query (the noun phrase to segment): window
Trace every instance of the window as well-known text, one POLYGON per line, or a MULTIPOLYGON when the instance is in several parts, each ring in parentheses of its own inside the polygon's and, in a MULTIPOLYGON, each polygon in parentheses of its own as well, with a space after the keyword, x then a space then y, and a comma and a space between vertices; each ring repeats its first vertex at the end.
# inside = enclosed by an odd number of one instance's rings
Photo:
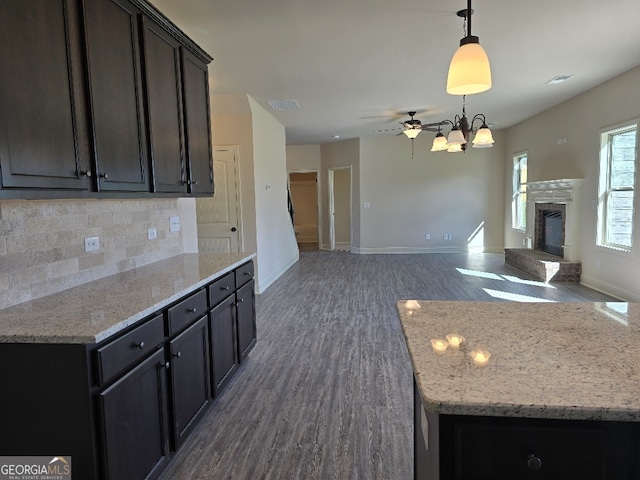
POLYGON ((630 252, 632 244, 635 183, 635 178, 637 154, 637 121, 606 130, 601 133, 599 188, 598 197, 598 220, 597 241, 598 245, 630 252))
POLYGON ((526 204, 527 160, 527 153, 521 153, 513 156, 513 162, 512 207, 512 228, 525 231, 526 227, 526 204))

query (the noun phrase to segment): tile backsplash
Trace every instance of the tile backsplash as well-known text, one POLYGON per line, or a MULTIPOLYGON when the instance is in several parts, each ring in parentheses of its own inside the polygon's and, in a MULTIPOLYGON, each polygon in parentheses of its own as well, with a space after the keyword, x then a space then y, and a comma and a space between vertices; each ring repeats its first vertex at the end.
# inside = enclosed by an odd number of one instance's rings
POLYGON ((120 272, 180 254, 183 250, 182 231, 170 232, 169 218, 178 215, 177 199, 129 200, 0 201, 0 309, 37 298, 120 272), (99 237, 99 251, 84 252, 84 239, 88 237, 99 237), (148 241, 148 228, 156 228, 158 238, 148 241))

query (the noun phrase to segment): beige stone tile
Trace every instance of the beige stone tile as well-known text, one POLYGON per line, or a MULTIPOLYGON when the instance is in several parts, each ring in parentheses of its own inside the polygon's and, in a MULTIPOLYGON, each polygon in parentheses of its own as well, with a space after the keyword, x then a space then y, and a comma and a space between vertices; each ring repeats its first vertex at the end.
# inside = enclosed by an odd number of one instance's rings
POLYGON ((72 214, 60 218, 60 230, 85 230, 89 228, 89 216, 86 214, 72 214))
POLYGON ((25 219, 24 230, 25 235, 42 235, 60 231, 61 229, 60 217, 56 216, 41 216, 25 219))
POLYGON ((60 277, 67 276, 78 273, 79 269, 79 258, 74 258, 51 263, 47 265, 48 278, 52 279, 60 277))
POLYGON ((78 259, 79 265, 79 270, 84 270, 91 269, 98 266, 104 266, 105 263, 104 254, 103 252, 92 252, 83 256, 78 259))
POLYGON ((3 292, 9 290, 10 286, 9 275, 8 273, 0 273, 0 292, 3 292))
POLYGON ((100 213, 96 213, 88 215, 89 225, 91 228, 102 227, 100 228, 108 227, 114 224, 114 214, 111 212, 102 212, 100 213))
POLYGON ((32 294, 29 286, 23 286, 16 288, 12 288, 3 292, 0 292, 0 309, 28 301, 32 299, 32 294))
POLYGON ((39 265, 35 266, 13 271, 10 274, 10 287, 11 289, 24 286, 29 286, 35 283, 41 282, 47 279, 47 265, 39 265))
POLYGON ((0 237, 0 256, 7 255, 7 251, 6 240, 5 238, 0 237))

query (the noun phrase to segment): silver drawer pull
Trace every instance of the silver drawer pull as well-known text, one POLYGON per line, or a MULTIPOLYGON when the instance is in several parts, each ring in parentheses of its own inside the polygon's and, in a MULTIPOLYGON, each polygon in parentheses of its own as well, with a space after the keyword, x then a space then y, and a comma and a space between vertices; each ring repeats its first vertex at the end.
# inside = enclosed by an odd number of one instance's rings
POLYGON ((220 288, 222 289, 220 290, 227 291, 229 290, 229 286, 225 286, 220 288))
POLYGON ((238 298, 237 304, 243 303, 244 302, 244 298, 240 298, 239 300, 238 298))
POLYGON ((187 312, 192 313, 196 313, 197 309, 198 308, 195 307, 187 309, 187 312))
POLYGON ((180 351, 176 353, 173 356, 179 359, 180 359, 182 355, 180 351))
POLYGON ((144 341, 140 341, 142 342, 137 343, 134 345, 135 347, 140 349, 144 349, 145 345, 145 343, 144 341))

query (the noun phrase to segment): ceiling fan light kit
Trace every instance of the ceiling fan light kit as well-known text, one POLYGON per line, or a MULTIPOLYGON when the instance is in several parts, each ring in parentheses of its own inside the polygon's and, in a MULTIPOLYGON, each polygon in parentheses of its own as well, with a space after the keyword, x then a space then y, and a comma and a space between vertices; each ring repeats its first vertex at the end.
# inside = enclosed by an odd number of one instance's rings
POLYGON ((453 56, 449 67, 446 90, 448 94, 459 95, 466 95, 478 93, 486 91, 490 89, 492 85, 490 65, 488 57, 484 49, 480 46, 478 37, 471 34, 471 18, 473 11, 471 8, 471 0, 467 0, 467 9, 458 11, 456 15, 465 18, 468 28, 465 33, 465 37, 460 40, 460 46, 453 56))

